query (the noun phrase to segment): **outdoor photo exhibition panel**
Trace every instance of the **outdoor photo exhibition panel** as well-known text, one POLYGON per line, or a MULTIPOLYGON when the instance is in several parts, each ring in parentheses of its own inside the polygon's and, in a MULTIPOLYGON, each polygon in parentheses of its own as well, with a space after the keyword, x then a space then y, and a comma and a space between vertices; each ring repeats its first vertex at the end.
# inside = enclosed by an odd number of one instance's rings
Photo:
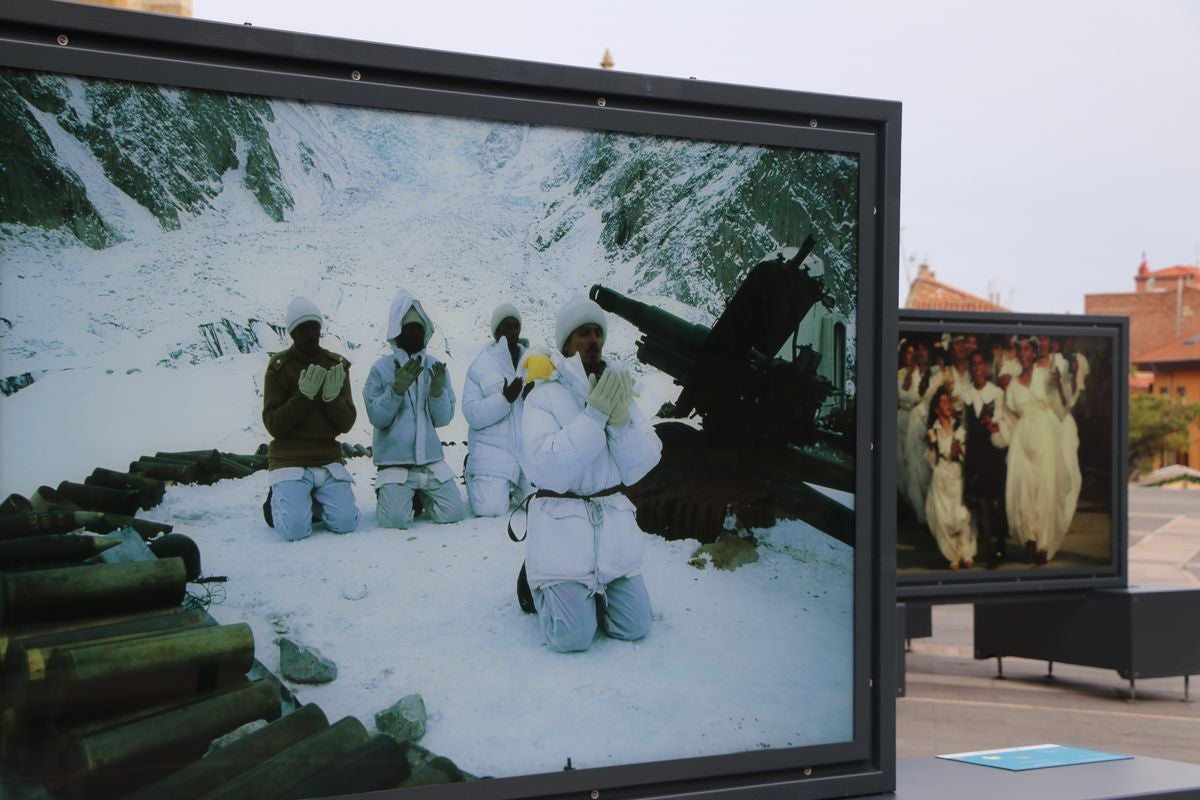
MULTIPOLYGON (((0 491, 21 494, 155 451, 253 451, 270 438, 261 415, 269 356, 293 344, 284 325, 289 299, 302 294, 320 309, 321 346, 345 356, 357 419, 341 442, 369 445, 374 430, 362 393, 373 361, 389 354, 388 307, 401 288, 418 298, 433 327, 427 350, 445 363, 450 388, 461 404, 468 367, 492 340, 488 319, 499 302, 513 303, 532 352, 553 354, 558 309, 583 294, 606 311, 604 358, 631 370, 635 404, 663 445, 659 464, 626 492, 642 531, 640 568, 653 606, 649 634, 634 643, 599 635, 585 652, 553 653, 513 592, 526 549, 506 536, 506 515, 434 525, 427 510, 405 531, 378 524, 375 467, 367 456, 346 459, 361 517, 354 532, 286 542, 263 521, 268 472, 202 486, 171 486, 155 515, 198 543, 206 573, 229 577, 208 613, 221 624, 248 624, 259 662, 278 674, 280 637, 315 647, 338 666, 336 679, 319 685, 288 684, 300 701, 365 723, 402 697, 420 694, 428 716, 420 745, 478 779, 448 787, 395 788, 394 797, 672 796, 744 787, 750 796, 820 798, 886 791, 894 786, 892 495, 884 486, 890 418, 898 189, 899 104, 565 68, 330 39, 67 4, 17 1, 0 10, 0 312, 3 319, 0 491)), ((460 490, 469 430, 461 408, 436 433, 460 490)))
POLYGON ((1126 573, 1127 321, 1123 318, 902 310, 898 333, 896 482, 897 580, 900 597, 964 597, 979 593, 1009 593, 1073 587, 1124 586, 1126 573))

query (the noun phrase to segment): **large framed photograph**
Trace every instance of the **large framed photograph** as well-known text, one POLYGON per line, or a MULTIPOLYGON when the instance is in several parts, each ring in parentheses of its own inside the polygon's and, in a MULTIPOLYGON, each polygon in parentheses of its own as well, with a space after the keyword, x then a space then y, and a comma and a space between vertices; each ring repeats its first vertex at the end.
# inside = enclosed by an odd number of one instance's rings
POLYGON ((1126 492, 1128 373, 1127 319, 1107 317, 1045 316, 902 310, 898 335, 896 484, 898 593, 903 596, 963 597, 986 592, 1024 592, 1066 587, 1123 585, 1126 573, 1126 492))
MULTIPOLYGON (((749 796, 819 798, 884 792, 894 787, 892 501, 879 454, 889 435, 896 282, 899 104, 510 62, 52 3, 20 0, 0 10, 0 375, 0 493, 48 498, 97 467, 123 471, 144 456, 256 454, 266 469, 201 485, 169 480, 160 504, 139 514, 195 542, 202 575, 224 581, 188 584, 214 622, 251 631, 256 661, 282 689, 282 718, 314 703, 330 722, 351 718, 367 744, 396 739, 413 768, 399 781, 337 759, 321 768, 350 782, 314 784, 310 757, 272 773, 276 792, 392 790, 385 797, 683 796, 743 787, 749 796), (307 653, 321 677, 288 666, 296 651, 307 653)), ((104 763, 28 772, 6 762, 6 781, 153 793, 166 776, 126 768, 157 746, 147 735, 104 763)), ((86 719, 77 736, 158 712, 133 695, 121 722, 86 719)))

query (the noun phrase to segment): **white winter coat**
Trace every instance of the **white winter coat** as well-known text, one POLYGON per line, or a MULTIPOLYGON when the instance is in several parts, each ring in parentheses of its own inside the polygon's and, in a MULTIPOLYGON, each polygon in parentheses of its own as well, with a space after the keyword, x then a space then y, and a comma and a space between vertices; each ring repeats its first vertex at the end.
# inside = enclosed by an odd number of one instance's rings
MULTIPOLYGON (((363 390, 363 398, 368 416, 374 427, 372 443, 373 462, 378 466, 432 464, 443 460, 443 450, 436 429, 449 423, 454 416, 455 398, 448 373, 443 393, 437 398, 430 397, 431 367, 441 361, 423 350, 411 355, 393 345, 393 354, 382 357, 373 364, 363 390), (424 368, 403 395, 397 395, 392 388, 396 369, 414 358, 419 358, 424 368)), ((422 318, 425 331, 424 344, 428 344, 433 330, 433 325, 417 300, 402 290, 393 302, 389 316, 388 336, 390 342, 399 333, 401 320, 410 308, 415 308, 422 318)))
MULTIPOLYGON (((634 484, 656 465, 661 455, 661 441, 635 403, 631 404, 629 421, 617 428, 606 424, 608 418, 585 404, 589 386, 579 355, 566 358, 555 352, 551 357, 555 370, 549 380, 539 382, 526 398, 523 419, 521 461, 527 475, 537 488, 588 496, 615 486, 634 484)), ((601 592, 610 581, 640 573, 644 533, 637 527, 634 505, 623 493, 593 499, 535 498, 530 504, 527 526, 526 565, 528 580, 532 589, 567 581, 581 582, 591 590, 601 592)), ((620 365, 609 363, 606 369, 623 369, 620 365)))
MULTIPOLYGON (((503 338, 485 347, 468 368, 463 394, 462 412, 469 425, 467 477, 486 476, 502 478, 512 483, 519 483, 521 472, 518 457, 522 415, 524 400, 519 396, 512 404, 502 395, 506 380, 510 383, 518 377, 518 370, 513 364, 507 342, 503 338)), ((518 347, 518 366, 527 349, 518 347)))

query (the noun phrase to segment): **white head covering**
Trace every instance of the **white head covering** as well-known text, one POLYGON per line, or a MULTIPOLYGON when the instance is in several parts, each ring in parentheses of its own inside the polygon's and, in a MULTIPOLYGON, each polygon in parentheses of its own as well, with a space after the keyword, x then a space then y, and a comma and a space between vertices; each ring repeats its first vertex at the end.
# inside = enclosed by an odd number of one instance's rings
POLYGON ((556 320, 556 344, 561 351, 571 334, 580 326, 591 323, 598 325, 605 334, 607 334, 607 319, 604 310, 595 302, 581 295, 577 295, 566 301, 558 313, 556 320))
POLYGON ((520 324, 522 320, 520 313, 515 306, 507 302, 503 302, 492 311, 490 333, 494 336, 497 328, 503 320, 509 317, 515 318, 520 324))
POLYGON ((322 319, 320 311, 312 301, 305 297, 298 296, 289 303, 286 314, 286 329, 289 334, 297 327, 305 322, 314 321, 321 323, 322 319))
POLYGON ((427 346, 433 334, 433 325, 431 321, 418 300, 407 291, 402 289, 396 295, 389 311, 387 332, 385 337, 388 342, 392 342, 399 334, 401 329, 405 323, 413 321, 420 321, 424 328, 424 337, 423 346, 427 346))

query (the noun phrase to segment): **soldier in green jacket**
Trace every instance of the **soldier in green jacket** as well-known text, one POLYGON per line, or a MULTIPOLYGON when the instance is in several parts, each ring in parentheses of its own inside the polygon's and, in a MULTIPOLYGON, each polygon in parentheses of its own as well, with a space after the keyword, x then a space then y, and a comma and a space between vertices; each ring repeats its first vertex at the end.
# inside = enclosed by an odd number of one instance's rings
POLYGON ((270 358, 264 382, 263 421, 272 438, 268 450, 270 487, 268 522, 289 541, 304 538, 312 533, 314 502, 320 509, 320 521, 333 533, 345 533, 354 530, 360 518, 353 492, 353 479, 346 467, 336 437, 349 431, 357 418, 348 380, 349 361, 319 346, 322 316, 312 301, 298 296, 288 305, 286 326, 294 345, 270 358))

